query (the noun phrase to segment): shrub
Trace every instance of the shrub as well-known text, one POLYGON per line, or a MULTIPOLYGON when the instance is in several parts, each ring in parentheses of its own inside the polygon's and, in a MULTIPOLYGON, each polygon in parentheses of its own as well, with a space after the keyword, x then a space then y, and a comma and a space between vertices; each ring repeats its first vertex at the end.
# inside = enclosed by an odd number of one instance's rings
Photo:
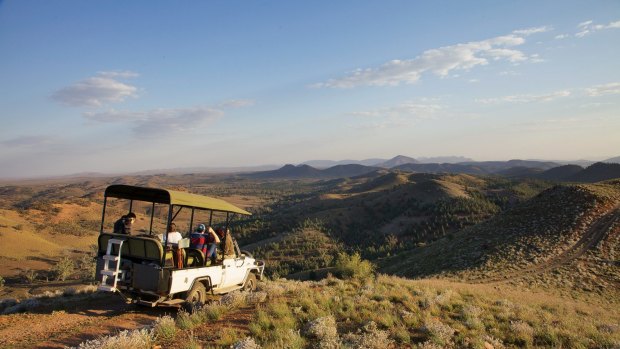
POLYGON ((239 335, 238 331, 236 329, 228 327, 225 327, 220 331, 219 336, 218 344, 224 347, 229 347, 238 341, 239 335))
POLYGON ((235 343, 232 347, 234 349, 259 349, 262 347, 256 343, 254 339, 250 337, 246 337, 246 338, 242 340, 235 343))
POLYGON ((113 336, 106 336, 96 339, 87 341, 80 344, 76 349, 115 349, 119 348, 134 349, 148 349, 152 347, 155 339, 152 330, 144 329, 129 331, 128 330, 122 331, 117 335, 113 336))
POLYGON ((334 317, 332 316, 327 316, 325 317, 321 317, 314 320, 307 324, 305 331, 306 336, 311 338, 315 348, 334 349, 339 347, 339 338, 334 317))
POLYGON ((56 280, 61 281, 65 281, 73 272, 75 268, 74 262, 69 257, 65 256, 54 266, 53 266, 51 270, 56 280))
POLYGON ((38 277, 38 273, 34 270, 30 269, 25 269, 21 274, 21 276, 25 282, 29 283, 27 284, 32 284, 37 278, 38 277))
POLYGON ((241 307, 246 305, 247 301, 247 296, 248 292, 233 292, 226 294, 221 298, 220 303, 229 307, 230 308, 236 308, 241 307))
POLYGON ((162 316, 164 317, 159 317, 156 321, 153 330, 154 335, 156 339, 167 342, 172 341, 175 337, 177 332, 177 328, 175 324, 175 320, 168 315, 162 316))
POLYGON ((94 280, 96 275, 96 260, 93 256, 87 255, 83 255, 78 262, 79 272, 80 270, 80 276, 86 280, 94 280))
POLYGON ((199 324, 196 317, 184 310, 180 310, 175 321, 176 325, 181 329, 184 330, 188 330, 193 328, 199 324))
POLYGON ((229 309, 225 306, 216 304, 208 304, 203 307, 199 312, 202 317, 209 321, 216 321, 220 319, 226 312, 229 309))
POLYGON ((531 345, 533 340, 534 330, 528 323, 520 320, 510 322, 510 338, 512 342, 520 346, 527 346, 531 345))
POLYGON ((352 255, 342 252, 338 254, 335 265, 335 271, 336 275, 342 278, 350 278, 361 279, 369 277, 373 274, 374 270, 374 265, 368 261, 362 260, 358 252, 352 255))
POLYGON ((426 323, 424 329, 428 334, 432 342, 436 344, 446 346, 450 344, 455 331, 452 327, 437 320, 433 320, 426 323))
POLYGON ((379 330, 376 324, 372 321, 363 327, 363 331, 358 331, 358 333, 350 333, 344 336, 345 343, 354 348, 367 349, 381 349, 391 347, 395 342, 389 338, 389 333, 383 330, 379 330))

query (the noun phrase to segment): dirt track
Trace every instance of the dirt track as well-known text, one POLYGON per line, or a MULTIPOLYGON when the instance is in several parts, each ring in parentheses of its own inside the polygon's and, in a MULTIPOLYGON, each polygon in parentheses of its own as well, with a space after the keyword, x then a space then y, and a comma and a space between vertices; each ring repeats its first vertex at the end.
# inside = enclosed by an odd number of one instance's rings
POLYGON ((62 310, 34 310, 28 313, 22 314, 0 315, 0 348, 63 348, 67 346, 77 346, 83 341, 96 338, 103 335, 114 334, 121 330, 138 328, 149 325, 159 316, 166 314, 176 314, 177 310, 173 308, 159 308, 153 309, 125 304, 121 298, 116 295, 103 296, 87 302, 77 302, 66 307, 62 310))
POLYGON ((610 230, 615 222, 620 222, 620 205, 616 205, 607 211, 585 229, 580 239, 572 246, 556 257, 542 263, 517 271, 505 274, 500 278, 489 279, 484 281, 489 283, 500 282, 507 282, 522 276, 529 276, 545 272, 554 269, 570 262, 580 257, 590 249, 594 247, 610 233, 610 230))

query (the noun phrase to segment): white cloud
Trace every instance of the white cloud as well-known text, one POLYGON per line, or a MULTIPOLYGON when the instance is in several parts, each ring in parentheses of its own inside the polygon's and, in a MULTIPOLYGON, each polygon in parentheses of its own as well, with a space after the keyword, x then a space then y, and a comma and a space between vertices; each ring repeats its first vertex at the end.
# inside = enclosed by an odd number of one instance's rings
POLYGON ((558 40, 569 38, 571 36, 568 34, 559 34, 561 35, 556 35, 554 38, 558 40))
POLYGON ((595 97, 609 95, 620 94, 620 82, 613 82, 611 83, 596 85, 586 88, 574 88, 572 90, 565 90, 557 91, 546 94, 532 95, 534 94, 511 95, 493 98, 476 99, 476 102, 484 104, 515 103, 524 103, 547 102, 562 98, 571 96, 576 97, 595 97))
POLYGON ((255 104, 255 100, 239 99, 233 99, 235 100, 230 100, 223 102, 218 105, 218 107, 226 109, 227 108, 240 108, 252 106, 255 104))
POLYGON ((584 28, 588 26, 593 23, 593 20, 590 20, 582 22, 577 25, 578 28, 584 28))
POLYGON ((498 74, 501 76, 516 76, 520 74, 514 71, 503 71, 498 74))
POLYGON ((101 112, 88 112, 83 114, 85 118, 94 121, 109 123, 114 122, 129 122, 132 126, 132 130, 136 136, 145 138, 157 136, 168 136, 177 135, 181 133, 192 133, 197 129, 209 124, 224 115, 223 111, 214 108, 200 107, 182 108, 174 108, 168 109, 160 108, 147 111, 122 111, 112 110, 101 112))
POLYGON ((75 107, 99 107, 109 103, 116 103, 121 102, 130 97, 137 97, 137 93, 138 89, 134 86, 118 81, 117 78, 128 78, 137 76, 136 73, 126 71, 124 72, 99 72, 97 76, 88 78, 77 82, 70 86, 65 87, 53 93, 51 97, 54 100, 62 104, 75 107))
POLYGON ((589 20, 578 24, 579 33, 578 31, 575 35, 575 37, 582 38, 588 35, 601 30, 610 29, 615 29, 620 28, 620 21, 611 22, 605 25, 601 24, 594 24, 593 20, 589 20))
POLYGON ((620 82, 609 83, 600 85, 596 85, 585 89, 588 96, 595 97, 606 95, 616 94, 620 94, 620 82))
POLYGON ((518 30, 513 31, 513 34, 522 35, 528 36, 533 34, 545 32, 553 30, 553 26, 542 26, 540 27, 535 27, 518 30))
POLYGON ((483 104, 513 103, 521 103, 544 102, 548 102, 556 99, 570 96, 571 92, 567 90, 558 91, 546 94, 534 95, 530 94, 516 95, 503 96, 498 98, 478 99, 476 101, 483 104))
POLYGON ((102 71, 97 73, 97 75, 101 77, 112 78, 134 78, 139 76, 139 74, 131 71, 102 71))
POLYGON ((525 43, 524 36, 550 30, 550 26, 518 30, 508 35, 500 36, 485 40, 458 44, 425 51, 418 57, 407 60, 393 60, 375 68, 358 69, 343 77, 331 79, 322 83, 315 84, 311 87, 348 88, 363 86, 393 86, 401 84, 413 84, 420 80, 423 74, 431 73, 444 78, 454 71, 466 71, 478 66, 486 65, 493 61, 505 61, 516 63, 531 60, 528 56, 521 51, 513 48, 525 43))

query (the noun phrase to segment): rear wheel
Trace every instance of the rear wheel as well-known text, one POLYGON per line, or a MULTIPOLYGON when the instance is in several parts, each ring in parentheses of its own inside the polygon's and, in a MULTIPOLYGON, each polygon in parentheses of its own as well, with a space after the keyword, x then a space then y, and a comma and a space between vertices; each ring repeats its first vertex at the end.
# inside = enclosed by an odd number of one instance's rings
POLYGON ((190 291, 188 292, 186 297, 185 300, 188 304, 204 304, 206 300, 206 290, 203 284, 202 283, 197 281, 194 284, 190 291))
POLYGON ((245 291, 251 291, 251 292, 256 290, 257 283, 256 276, 255 274, 250 272, 246 279, 243 289, 245 291))

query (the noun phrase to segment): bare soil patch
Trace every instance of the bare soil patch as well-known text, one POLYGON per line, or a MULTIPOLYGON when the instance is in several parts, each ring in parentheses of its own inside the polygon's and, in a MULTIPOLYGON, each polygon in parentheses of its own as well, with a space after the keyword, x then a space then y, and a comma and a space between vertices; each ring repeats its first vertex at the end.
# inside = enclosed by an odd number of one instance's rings
POLYGON ((153 309, 126 304, 120 297, 112 296, 104 296, 85 302, 76 303, 61 310, 35 310, 31 313, 4 315, 0 316, 0 348, 63 348, 67 346, 76 346, 84 341, 107 335, 114 334, 122 330, 139 328, 150 325, 157 317, 169 313, 176 314, 176 308, 157 308, 153 309))

